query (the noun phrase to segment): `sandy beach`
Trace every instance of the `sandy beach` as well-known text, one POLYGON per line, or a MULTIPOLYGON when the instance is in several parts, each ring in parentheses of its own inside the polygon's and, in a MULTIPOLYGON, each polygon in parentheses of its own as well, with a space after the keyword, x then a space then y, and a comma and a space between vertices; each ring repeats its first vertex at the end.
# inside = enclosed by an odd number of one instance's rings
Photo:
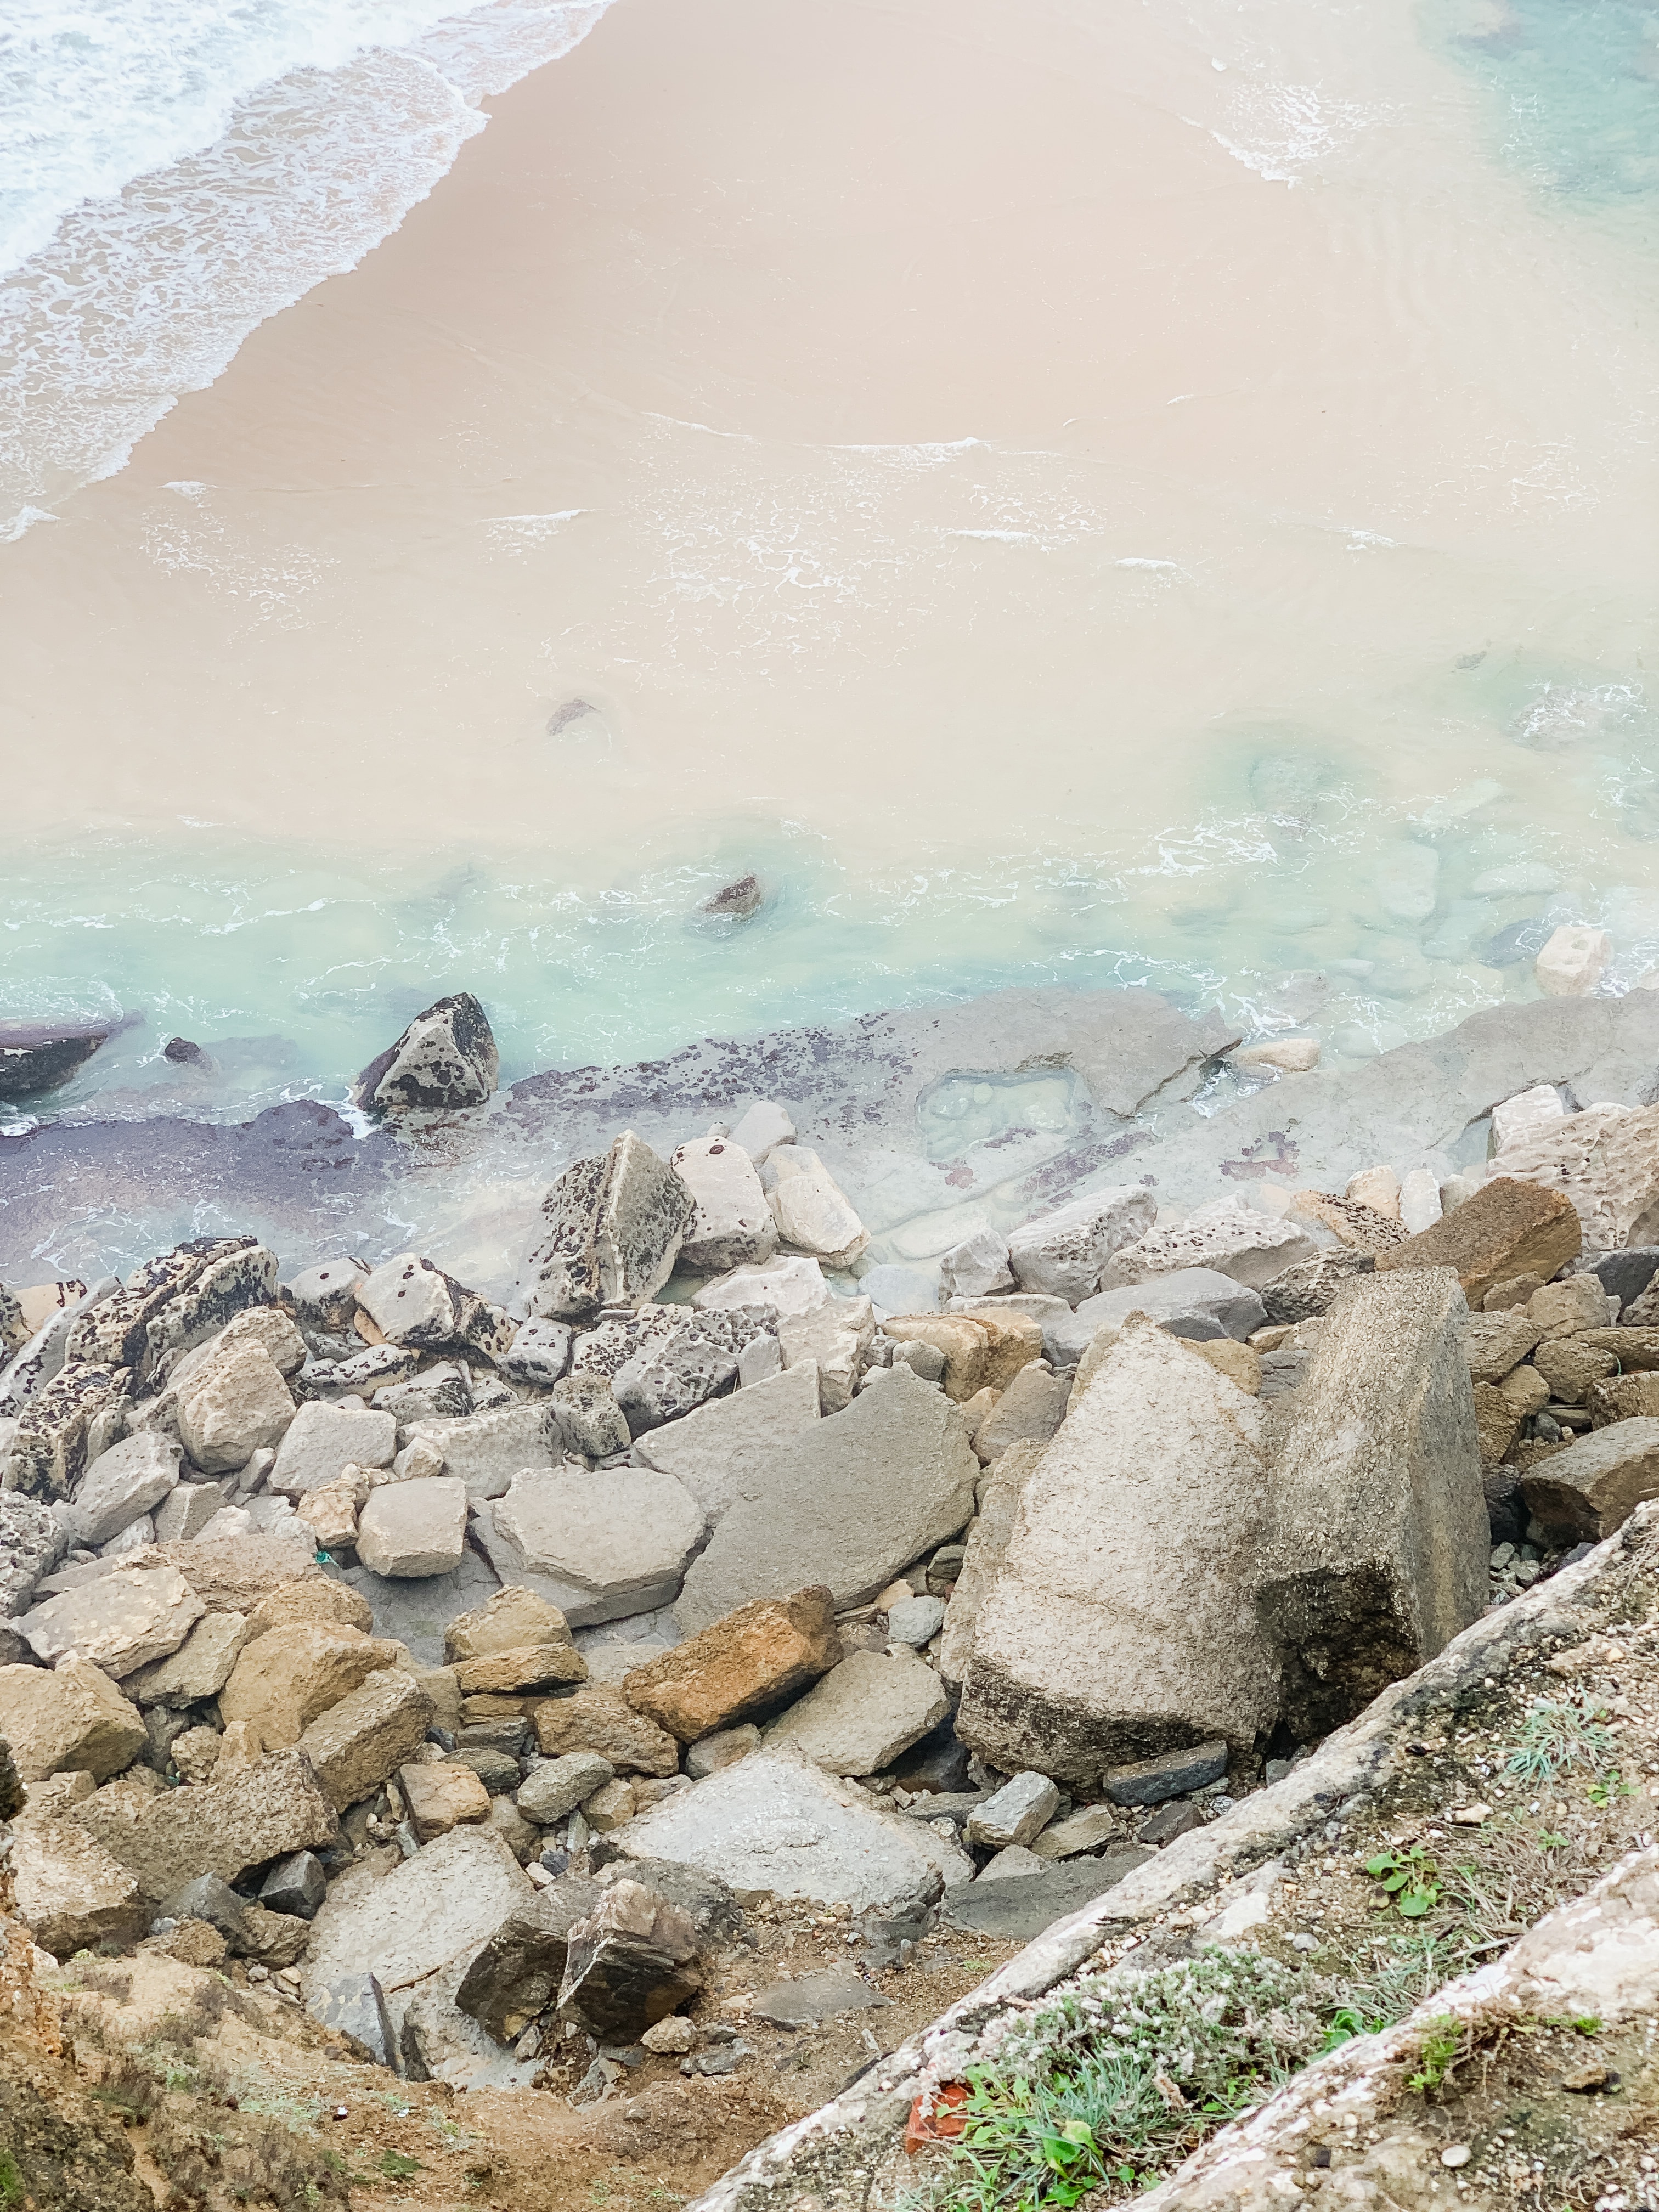
MULTIPOLYGON (((1603 284, 1612 244, 1536 208, 1484 155, 1473 94, 1390 9, 1293 26, 1299 51, 1275 54, 1260 25, 1212 53, 1217 27, 1071 9, 619 0, 579 49, 501 98, 447 179, 362 264, 258 328, 216 386, 183 399, 113 480, 83 490, 3 555, 10 749, 30 762, 12 818, 33 832, 81 822, 212 823, 319 848, 534 849, 580 882, 707 846, 744 822, 801 823, 856 864, 1042 845, 1128 854, 1231 793, 1260 725, 1291 724, 1358 751, 1384 799, 1465 778, 1497 713, 1484 684, 1501 661, 1634 655, 1649 626, 1652 453, 1635 441, 1651 348, 1603 284), (1294 113, 1268 82, 1289 70, 1316 80, 1294 113), (1451 664, 1484 652, 1486 673, 1460 690, 1451 664)), ((1524 807, 1548 803, 1553 769, 1509 748, 1506 779, 1524 807)))

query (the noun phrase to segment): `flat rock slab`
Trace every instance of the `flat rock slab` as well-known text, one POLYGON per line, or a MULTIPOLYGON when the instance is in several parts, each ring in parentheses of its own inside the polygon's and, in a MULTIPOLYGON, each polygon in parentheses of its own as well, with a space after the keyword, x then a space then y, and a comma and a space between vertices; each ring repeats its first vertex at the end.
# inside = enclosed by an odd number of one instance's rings
POLYGON ((1640 1417, 1615 1421, 1536 1464, 1522 1480, 1522 1491, 1529 1511, 1547 1528, 1577 1540, 1599 1540, 1621 1527, 1637 1504, 1659 1495, 1659 1418, 1640 1417))
POLYGON ((1202 1341, 1227 1337, 1243 1340, 1265 1324, 1265 1307, 1255 1289, 1208 1268, 1193 1267, 1169 1273, 1129 1287, 1104 1291, 1082 1302, 1069 1323, 1045 1324, 1045 1344, 1051 1337, 1068 1359, 1078 1359, 1100 1329, 1121 1328, 1131 1313, 1140 1312, 1173 1335, 1202 1341))
POLYGON ((860 1603, 875 1595, 902 1565, 960 1531, 972 1514, 978 1468, 963 1415, 940 1393, 902 1371, 858 1396, 846 1410, 781 1440, 764 1492, 733 1504, 688 1574, 675 1617, 688 1633, 705 1627, 743 1603, 817 1584, 830 1587, 838 1607, 860 1603))
POLYGON ((307 1999, 349 1972, 371 1971, 388 1995, 413 1985, 458 1958, 480 1950, 513 1909, 530 1905, 537 1893, 504 1842, 489 1828, 460 1826, 435 1839, 392 1872, 367 1884, 349 1877, 337 1884, 314 1918, 303 1978, 307 1999))
POLYGON ((1127 1848, 1106 1852, 1098 1858, 1075 1860, 1018 1878, 979 1881, 947 1893, 942 1913, 946 1925, 1001 1941, 1030 1942, 1055 1922, 1082 1908, 1156 1855, 1151 1850, 1127 1848))
POLYGON ((770 1984, 755 1994, 750 2008, 753 2016, 779 2027, 795 2028, 816 2025, 823 2021, 856 2012, 885 2008, 892 2002, 850 1969, 831 1969, 770 1984))
POLYGON ((945 1716, 949 1700, 937 1673, 920 1661, 855 1651, 829 1672, 765 1733, 768 1744, 791 1743, 827 1773, 856 1776, 881 1772, 945 1716))
POLYGON ((49 1666, 73 1650, 118 1680, 178 1650, 207 1607, 175 1569, 148 1566, 121 1569, 66 1590, 19 1619, 16 1626, 39 1658, 49 1666))
POLYGON ((135 1875, 146 1895, 158 1904, 189 1879, 206 1871, 233 1883, 250 1865, 332 1842, 339 1833, 335 1812, 320 1790, 308 1759, 298 1749, 273 1753, 223 1779, 173 1790, 158 1796, 140 1796, 129 1785, 100 1791, 75 1808, 70 1816, 135 1875))
POLYGON ((819 1381, 815 1365, 809 1361, 702 1407, 685 1416, 646 1433, 635 1444, 634 1455, 647 1466, 675 1477, 705 1510, 711 1526, 717 1525, 735 1502, 763 1496, 785 1440, 818 1422, 819 1381))
POLYGON ((573 1626, 590 1626, 661 1607, 678 1595, 684 1565, 705 1529, 703 1510, 676 1478, 651 1468, 627 1466, 594 1470, 567 1466, 526 1470, 475 1522, 477 1534, 504 1582, 520 1583, 558 1607, 573 1626))
POLYGON ((391 1466, 396 1447, 396 1421, 392 1413, 331 1406, 315 1401, 301 1407, 283 1437, 270 1480, 271 1490, 294 1498, 337 1480, 349 1463, 375 1468, 391 1466))
POLYGON ((966 1881, 971 1861, 920 1824, 878 1810, 866 1795, 836 1781, 800 1759, 762 1751, 670 1797, 624 1825, 607 1839, 623 1858, 676 1861, 720 1877, 745 1905, 772 1896, 847 1904, 854 1912, 919 1910, 938 1899, 946 1881, 966 1881))

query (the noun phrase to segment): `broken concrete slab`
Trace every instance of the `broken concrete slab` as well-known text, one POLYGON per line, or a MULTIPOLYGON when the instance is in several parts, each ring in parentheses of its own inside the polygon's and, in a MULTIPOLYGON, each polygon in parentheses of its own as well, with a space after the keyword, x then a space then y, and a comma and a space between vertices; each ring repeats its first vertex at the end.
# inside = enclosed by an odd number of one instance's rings
POLYGON ((638 1438, 633 1455, 647 1466, 675 1477, 702 1508, 712 1528, 738 1499, 763 1495, 780 1448, 789 1437, 819 1420, 819 1377, 810 1361, 711 1402, 638 1438))
POLYGON ((767 1746, 790 1744, 827 1773, 854 1777, 880 1772, 945 1717, 949 1700, 937 1672, 920 1661, 855 1650, 829 1672, 763 1733, 767 1746))
POLYGON ((177 1650, 207 1607, 175 1568, 148 1565, 118 1569, 59 1593, 17 1619, 15 1626, 43 1663, 52 1665, 73 1651, 118 1680, 177 1650))
POLYGON ((1003 1565, 1020 1498, 1042 1455, 1042 1444, 1030 1443, 1012 1445, 1000 1455, 982 1483, 979 1496, 979 1511, 967 1537, 963 1562, 945 1612, 939 1662, 941 1678, 953 1691, 960 1688, 970 1661, 980 1613, 1003 1565))
POLYGON ((589 1626, 660 1607, 678 1595, 685 1564, 704 1533, 703 1510, 676 1479, 651 1468, 625 1466, 594 1472, 568 1467, 523 1471, 477 1524, 478 1537, 504 1582, 521 1583, 557 1606, 574 1626, 589 1626))
POLYGON ((1048 1776, 1029 1771, 1014 1775, 970 1814, 965 1829, 969 1842, 999 1850, 1030 1844, 1052 1817, 1059 1805, 1060 1793, 1048 1776))
POLYGON ((1153 1807, 1224 1779, 1229 1767, 1229 1746, 1220 1740, 1108 1768, 1102 1779, 1102 1789, 1109 1803, 1119 1806, 1153 1807))
POLYGON ((530 1905, 537 1893, 504 1843, 486 1826, 453 1827, 395 1869, 367 1885, 339 1883, 315 1917, 303 1975, 308 2009, 323 1990, 343 1974, 371 1971, 389 1997, 425 1979, 462 1955, 479 1950, 510 1911, 530 1905))

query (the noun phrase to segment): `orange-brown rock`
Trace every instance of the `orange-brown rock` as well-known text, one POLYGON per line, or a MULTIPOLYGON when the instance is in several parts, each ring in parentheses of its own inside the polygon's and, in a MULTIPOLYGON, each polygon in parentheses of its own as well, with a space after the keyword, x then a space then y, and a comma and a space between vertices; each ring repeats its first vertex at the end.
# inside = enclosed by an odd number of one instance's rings
POLYGON ((1597 1429, 1626 1419, 1659 1418, 1659 1373, 1645 1370, 1590 1383, 1585 1392, 1583 1401, 1591 1415, 1593 1426, 1597 1429))
POLYGON ((541 1644, 524 1645, 459 1662, 454 1669, 462 1694, 524 1694, 586 1680, 588 1669, 585 1660, 572 1645, 541 1644))
POLYGON ((1577 1212, 1564 1194, 1510 1176, 1493 1177, 1443 1219, 1376 1256, 1377 1273, 1401 1267, 1455 1267, 1470 1306, 1478 1306, 1495 1284, 1530 1272, 1547 1280, 1582 1250, 1582 1231, 1577 1212))
POLYGON ((981 1384, 1000 1392, 1006 1389, 1021 1370, 1042 1355, 1043 1342, 1042 1325, 1030 1316, 1011 1310, 1006 1316, 980 1310, 969 1316, 988 1338, 981 1384))
POLYGON ((351 1585, 319 1575, 281 1584, 258 1601, 248 1620, 250 1644, 276 1628, 295 1625, 344 1627, 371 1634, 374 1625, 373 1608, 351 1585))
POLYGON ((426 1843, 458 1825, 485 1822, 490 1816, 490 1797, 483 1782, 472 1769, 458 1762, 435 1761, 429 1764, 408 1764, 398 1769, 398 1778, 417 1841, 426 1843))
POLYGON ((665 1776, 678 1771, 680 1751, 678 1741, 647 1716, 635 1711, 619 1688, 588 1683, 568 1697, 545 1698, 536 1707, 535 1722, 539 1747, 550 1758, 580 1750, 595 1750, 618 1770, 665 1776))
POLYGON ((890 1316, 883 1325, 884 1331, 894 1342, 920 1341, 934 1346, 944 1357, 943 1386, 947 1397, 957 1403, 966 1403, 989 1381, 988 1364, 991 1345, 991 1328, 977 1315, 919 1315, 890 1316))
POLYGON ((626 1674, 623 1686, 629 1705, 684 1742, 695 1742, 799 1691, 837 1664, 844 1655, 835 1622, 831 1592, 825 1587, 809 1587, 781 1600, 757 1600, 737 1608, 678 1646, 626 1674))
POLYGON ((371 1674, 392 1664, 401 1655, 400 1646, 367 1637, 357 1630, 330 1625, 295 1623, 273 1629, 242 1650, 218 1699, 225 1723, 245 1719, 256 1727, 267 1751, 297 1743, 307 1726, 362 1685, 371 1674))
MULTIPOLYGON (((574 1649, 574 1640, 563 1613, 521 1585, 508 1585, 495 1591, 486 1603, 451 1621, 445 1633, 445 1656, 452 1665, 529 1646, 554 1646, 574 1649)), ((580 1680, 582 1675, 562 1678, 580 1680)))

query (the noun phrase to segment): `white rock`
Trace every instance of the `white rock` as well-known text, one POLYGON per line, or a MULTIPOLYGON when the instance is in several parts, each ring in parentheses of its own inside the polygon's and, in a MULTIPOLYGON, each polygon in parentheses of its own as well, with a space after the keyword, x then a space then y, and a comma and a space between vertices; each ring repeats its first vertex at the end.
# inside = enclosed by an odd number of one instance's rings
POLYGON ((680 1263, 695 1272, 723 1273, 738 1266, 765 1261, 776 1248, 777 1231, 765 1193, 747 1152, 732 1139, 702 1139, 678 1146, 671 1157, 670 1164, 690 1192, 696 1206, 680 1250, 680 1263))
POLYGON ((276 1365, 263 1345, 246 1338, 229 1346, 191 1378, 178 1396, 178 1431, 191 1462, 208 1474, 237 1470, 245 1466, 255 1449, 276 1445, 296 1418, 293 1398, 276 1365))
MULTIPOLYGON (((738 1499, 763 1496, 774 1464, 791 1434, 820 1419, 820 1391, 816 1372, 809 1362, 702 1407, 640 1437, 634 1455, 652 1468, 675 1477, 704 1511, 713 1527, 738 1499)), ((758 1340, 776 1346, 775 1338, 758 1340)))
POLYGON ((942 1255, 939 1263, 944 1288, 951 1297, 978 1297, 1014 1288, 1014 1278, 1010 1263, 1008 1239, 987 1224, 942 1255))
POLYGON ((194 1540, 205 1542, 235 1537, 239 1538, 253 1533, 253 1518, 244 1507, 228 1505, 221 1508, 198 1532, 194 1540))
POLYGON ((223 1500, 219 1486, 212 1484, 193 1484, 179 1482, 155 1511, 155 1540, 163 1544, 189 1541, 199 1535, 210 1520, 222 1509, 223 1500))
POLYGON ((1184 1222, 1157 1227, 1133 1243, 1121 1247, 1107 1260, 1100 1273, 1102 1291, 1128 1286, 1186 1269, 1204 1268, 1256 1288, 1291 1267, 1314 1256, 1318 1248, 1297 1226, 1230 1197, 1201 1206, 1184 1222))
POLYGON ((465 1548, 467 1504, 465 1486, 458 1477, 441 1476, 384 1484, 373 1490, 359 1517, 356 1547, 360 1561, 375 1574, 402 1581, 449 1573, 460 1565, 465 1548))
POLYGON ((781 1317, 799 1316, 822 1306, 831 1296, 817 1259, 798 1255, 780 1255, 761 1265, 742 1267, 702 1286, 692 1297, 693 1308, 706 1310, 751 1306, 772 1309, 781 1317))
POLYGON ((752 1339, 739 1349, 738 1355, 738 1382, 740 1389, 757 1386, 782 1371, 782 1352, 778 1337, 769 1333, 752 1339))
POLYGON ((1595 1103, 1577 1114, 1540 1125, 1531 1135, 1502 1151, 1491 1164, 1493 1174, 1533 1181, 1567 1195, 1579 1214, 1585 1247, 1602 1253, 1659 1241, 1659 1106, 1631 1109, 1613 1103, 1595 1103))
POLYGON ((479 1534, 503 1580, 520 1582, 559 1607, 573 1626, 586 1626, 660 1607, 677 1597, 687 1561, 703 1535, 707 1520, 702 1508, 679 1480, 654 1468, 624 1466, 589 1473, 585 1468, 530 1469, 516 1476, 507 1492, 490 1507, 487 1537, 482 1516, 479 1534))
POLYGON ((768 1746, 791 1743, 827 1773, 854 1776, 880 1772, 945 1717, 949 1698, 936 1671, 914 1657, 887 1658, 870 1652, 854 1651, 823 1677, 764 1732, 768 1746))
MULTIPOLYGON (((405 1432, 406 1440, 394 1463, 400 1473, 414 1473, 417 1463, 424 1472, 441 1458, 444 1473, 462 1480, 470 1499, 476 1501, 501 1497, 515 1474, 532 1467, 552 1467, 562 1457, 562 1433, 549 1401, 511 1405, 452 1419, 438 1419, 412 1422, 405 1432)), ((281 1461, 275 1482, 281 1487, 281 1461)))
POLYGON ((1114 1253, 1152 1229, 1158 1211, 1150 1193, 1138 1186, 1113 1186, 1090 1194, 1014 1230, 1009 1239, 1010 1265, 1023 1292, 1064 1297, 1072 1305, 1092 1295, 1099 1287, 1102 1270, 1114 1253))
POLYGON ((793 1142, 797 1133, 787 1109, 774 1102, 762 1099, 752 1104, 730 1132, 731 1139, 757 1164, 764 1159, 775 1146, 793 1142))
POLYGON ((568 1324, 546 1318, 526 1321, 516 1332, 508 1348, 496 1358, 497 1369, 508 1381, 538 1388, 549 1388, 566 1373, 571 1358, 572 1332, 568 1324))
POLYGON ((777 1180, 770 1195, 770 1206, 781 1242, 840 1269, 849 1266, 868 1245, 869 1237, 849 1200, 812 1149, 795 1145, 776 1151, 769 1164, 777 1170, 777 1180))
POLYGON ((1583 924, 1566 924, 1556 929, 1536 957, 1535 974, 1540 988, 1547 995, 1583 995, 1594 991, 1612 955, 1612 940, 1607 932, 1583 924))
POLYGON ((1428 1228, 1443 1217, 1443 1205, 1440 1185, 1432 1170, 1419 1168, 1408 1172, 1401 1183, 1400 1217, 1404 1226, 1414 1235, 1428 1228))
POLYGON ((1283 1037, 1238 1048, 1230 1056, 1236 1066, 1267 1066, 1282 1073, 1308 1073, 1318 1065, 1322 1054, 1318 1041, 1306 1037, 1283 1037))
POLYGON ((457 1317, 448 1276, 416 1253, 403 1253, 385 1262, 356 1287, 356 1301, 390 1344, 438 1349, 447 1347, 455 1338, 457 1317))
POLYGON ((1350 1200, 1364 1205, 1389 1218, 1399 1218, 1401 1180, 1391 1165, 1383 1164, 1363 1170, 1347 1180, 1344 1194, 1350 1200))
POLYGON ((137 1517, 98 1548, 100 1558, 115 1558, 152 1546, 156 1540, 153 1521, 149 1515, 137 1517))
POLYGON ((171 1439, 153 1431, 125 1438, 101 1455, 93 1464, 81 1483, 66 1519, 72 1534, 82 1542, 94 1546, 106 1543, 161 1503, 179 1483, 179 1450, 171 1439))
POLYGON ((349 1463, 373 1468, 391 1466, 396 1449, 397 1425, 392 1413, 313 1401, 301 1407, 283 1438, 270 1479, 270 1488, 292 1498, 336 1481, 349 1463))
POLYGON ((807 1316, 782 1320, 778 1337, 784 1370, 806 1363, 817 1365, 822 1410, 826 1415, 838 1412, 850 1403, 861 1365, 873 1342, 875 1331, 874 1310, 869 1298, 833 1299, 807 1316))
POLYGON ((1510 1146, 1528 1141, 1532 1136, 1546 1134, 1548 1124, 1565 1118, 1566 1110, 1559 1094, 1553 1085, 1542 1082, 1495 1106, 1492 1116, 1494 1150, 1501 1152, 1510 1146))

